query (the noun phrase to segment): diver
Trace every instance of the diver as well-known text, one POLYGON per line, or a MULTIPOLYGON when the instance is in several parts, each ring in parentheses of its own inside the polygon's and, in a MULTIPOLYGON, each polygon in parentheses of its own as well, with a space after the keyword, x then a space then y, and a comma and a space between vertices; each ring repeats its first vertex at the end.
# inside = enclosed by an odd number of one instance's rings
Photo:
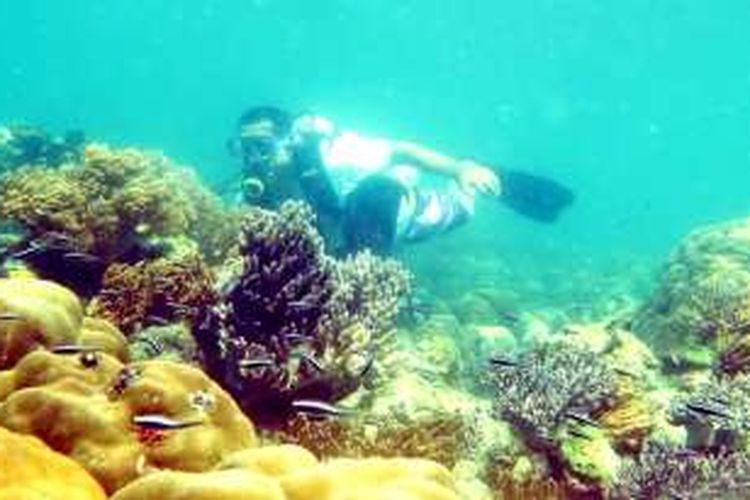
POLYGON ((570 190, 552 181, 522 172, 508 171, 498 172, 474 160, 458 159, 412 142, 367 137, 356 132, 338 129, 330 120, 311 114, 294 115, 271 105, 249 108, 239 119, 235 136, 229 142, 230 150, 243 161, 242 201, 268 208, 275 208, 285 199, 300 198, 311 204, 317 214, 320 231, 337 254, 349 254, 367 248, 378 254, 391 254, 397 242, 421 241, 435 234, 446 232, 467 222, 473 216, 477 195, 483 195, 503 200, 511 207, 537 220, 551 221, 574 199, 570 190), (438 174, 438 179, 427 181, 426 171, 438 174))

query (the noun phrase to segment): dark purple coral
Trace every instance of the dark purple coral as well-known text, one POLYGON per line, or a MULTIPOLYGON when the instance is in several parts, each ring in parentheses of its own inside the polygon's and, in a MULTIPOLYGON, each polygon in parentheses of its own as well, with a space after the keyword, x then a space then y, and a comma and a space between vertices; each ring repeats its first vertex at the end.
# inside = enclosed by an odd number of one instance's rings
POLYGON ((293 405, 301 400, 332 404, 356 390, 369 372, 385 332, 392 327, 399 299, 408 290, 408 279, 404 270, 393 261, 385 261, 366 254, 343 262, 337 261, 324 254, 322 239, 315 229, 313 214, 309 207, 299 202, 286 202, 277 212, 253 209, 244 224, 240 248, 243 258, 242 272, 225 286, 218 306, 206 311, 195 331, 207 371, 231 393, 258 426, 275 426, 287 421, 301 405, 293 405))

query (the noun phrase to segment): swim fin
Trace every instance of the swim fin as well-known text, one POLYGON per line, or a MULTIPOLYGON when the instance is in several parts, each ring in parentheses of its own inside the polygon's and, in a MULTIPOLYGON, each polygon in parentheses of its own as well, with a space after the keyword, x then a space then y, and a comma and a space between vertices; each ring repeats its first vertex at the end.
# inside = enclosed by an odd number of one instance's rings
POLYGON ((575 196, 574 191, 554 180, 524 171, 502 169, 499 173, 502 184, 502 193, 499 199, 507 207, 522 215, 538 222, 549 223, 555 222, 566 208, 574 202, 575 196))

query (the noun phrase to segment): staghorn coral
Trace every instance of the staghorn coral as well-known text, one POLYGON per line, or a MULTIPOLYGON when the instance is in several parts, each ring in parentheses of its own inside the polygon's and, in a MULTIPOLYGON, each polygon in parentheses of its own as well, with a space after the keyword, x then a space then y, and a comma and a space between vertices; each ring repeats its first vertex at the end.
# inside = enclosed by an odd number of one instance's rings
POLYGON ((612 498, 623 499, 642 498, 646 499, 677 498, 689 500, 710 498, 737 499, 747 498, 750 493, 750 484, 747 480, 750 475, 750 459, 747 455, 738 453, 713 455, 704 455, 689 449, 683 449, 657 442, 648 442, 636 460, 632 460, 621 470, 617 484, 611 493, 612 498))
POLYGON ((586 419, 594 419, 608 409, 615 406, 617 391, 616 378, 613 371, 595 355, 587 350, 564 345, 545 345, 528 352, 515 361, 493 363, 492 379, 495 390, 497 415, 512 424, 530 448, 543 451, 556 448, 559 431, 576 416, 586 419))
POLYGON ((0 499, 40 500, 60 497, 61 490, 65 492, 65 498, 71 500, 103 500, 107 497, 101 487, 81 466, 67 457, 53 451, 37 438, 14 433, 0 427, 0 499))
POLYGON ((376 356, 381 352, 390 326, 396 314, 398 298, 406 292, 407 280, 404 269, 394 263, 378 259, 368 254, 340 263, 324 254, 322 239, 314 228, 313 212, 306 204, 287 201, 278 213, 259 209, 251 211, 244 225, 240 249, 244 260, 240 273, 224 285, 219 305, 206 311, 194 331, 207 370, 229 390, 258 425, 281 424, 294 413, 293 402, 300 399, 333 402, 354 391, 369 372, 376 356))
POLYGON ((355 497, 364 500, 370 499, 397 498, 407 500, 458 500, 458 496, 449 472, 437 464, 424 460, 397 458, 385 459, 377 458, 357 460, 336 459, 320 463, 308 452, 302 448, 286 445, 239 452, 229 457, 211 472, 200 474, 161 472, 149 475, 128 485, 114 496, 114 500, 125 500, 147 498, 180 498, 207 499, 212 498, 274 500, 299 500, 308 499, 331 500, 355 497))
POLYGON ((493 359, 491 378, 495 391, 496 414, 511 425, 529 450, 538 456, 541 475, 592 494, 615 476, 620 462, 597 419, 606 411, 616 406, 618 394, 617 379, 613 370, 592 351, 565 344, 546 344, 526 353, 517 360, 493 359))
POLYGON ((124 365, 105 353, 54 354, 41 349, 26 355, 12 370, 0 373, 0 426, 18 432, 35 435, 53 449, 74 459, 92 474, 110 494, 135 478, 157 468, 197 471, 207 470, 222 460, 225 454, 256 445, 254 429, 229 396, 198 369, 176 363, 149 361, 124 365), (138 418, 155 418, 186 425, 173 429, 141 423, 138 418))
POLYGON ((214 304, 217 298, 214 289, 214 276, 199 254, 192 253, 181 257, 165 258, 131 264, 114 264, 109 267, 104 275, 102 288, 89 306, 89 313, 94 316, 100 316, 114 322, 125 334, 132 335, 143 327, 181 321, 192 323, 197 317, 200 310, 214 304))

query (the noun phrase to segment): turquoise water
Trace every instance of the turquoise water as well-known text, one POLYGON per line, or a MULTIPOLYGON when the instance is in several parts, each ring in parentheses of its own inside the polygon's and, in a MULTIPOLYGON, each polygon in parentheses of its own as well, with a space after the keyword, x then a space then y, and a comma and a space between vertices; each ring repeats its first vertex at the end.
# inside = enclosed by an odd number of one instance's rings
POLYGON ((473 255, 480 261, 494 258, 524 275, 533 275, 541 288, 563 282, 586 269, 627 274, 633 261, 660 262, 681 236, 701 224, 749 215, 750 138, 750 29, 750 3, 742 1, 631 0, 627 2, 536 0, 525 2, 393 0, 226 0, 149 1, 35 0, 2 3, 0 10, 0 121, 26 121, 61 129, 80 126, 93 138, 117 144, 158 148, 182 162, 194 165, 215 186, 225 186, 237 168, 223 147, 236 116, 248 105, 271 102, 296 110, 311 109, 333 118, 345 126, 378 135, 416 140, 454 154, 534 170, 571 184, 578 193, 578 204, 554 227, 538 226, 485 202, 474 225, 444 240, 419 247, 422 256, 461 252, 453 267, 440 267, 442 273, 463 276, 467 285, 482 278, 482 270, 465 268, 473 255))

